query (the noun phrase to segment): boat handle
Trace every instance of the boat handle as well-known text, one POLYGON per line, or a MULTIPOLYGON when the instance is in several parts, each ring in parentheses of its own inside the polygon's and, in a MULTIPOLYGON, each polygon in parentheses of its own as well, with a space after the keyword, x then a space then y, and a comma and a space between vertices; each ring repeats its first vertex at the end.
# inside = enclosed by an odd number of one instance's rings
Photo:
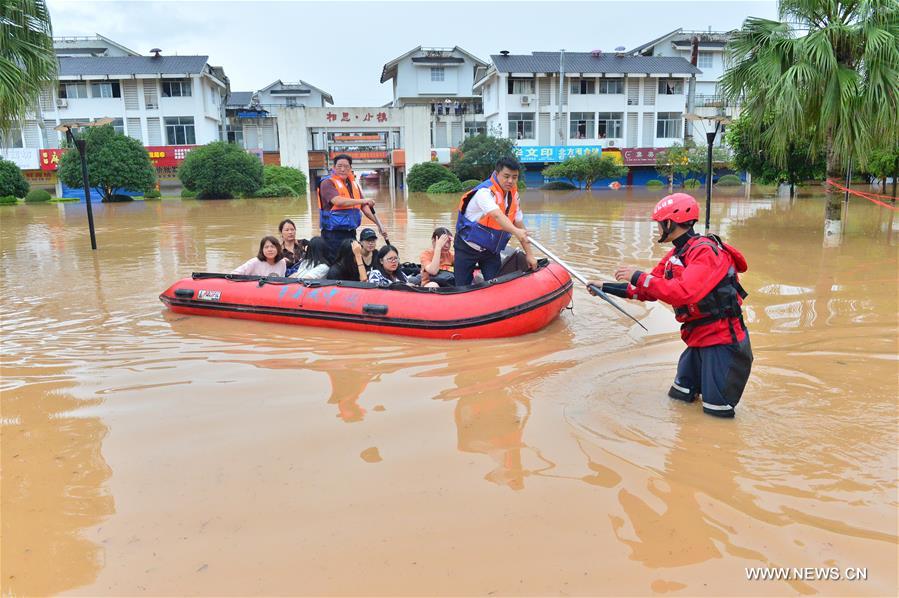
POLYGON ((375 315, 386 315, 388 312, 388 306, 383 304, 364 304, 362 311, 366 314, 375 315))
POLYGON ((185 298, 192 298, 194 294, 194 289, 178 288, 180 289, 176 289, 174 293, 176 297, 185 298))

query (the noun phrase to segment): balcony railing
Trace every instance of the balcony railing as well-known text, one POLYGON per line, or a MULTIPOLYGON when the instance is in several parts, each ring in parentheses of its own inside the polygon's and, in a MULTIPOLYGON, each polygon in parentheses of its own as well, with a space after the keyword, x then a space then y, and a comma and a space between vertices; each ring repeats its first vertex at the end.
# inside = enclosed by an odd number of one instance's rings
POLYGON ((432 115, 445 116, 460 116, 468 114, 483 114, 483 103, 465 102, 433 102, 431 105, 431 111, 432 115))
POLYGON ((697 94, 695 97, 695 107, 699 108, 708 107, 734 107, 739 105, 739 101, 728 101, 724 96, 718 95, 709 95, 697 94))

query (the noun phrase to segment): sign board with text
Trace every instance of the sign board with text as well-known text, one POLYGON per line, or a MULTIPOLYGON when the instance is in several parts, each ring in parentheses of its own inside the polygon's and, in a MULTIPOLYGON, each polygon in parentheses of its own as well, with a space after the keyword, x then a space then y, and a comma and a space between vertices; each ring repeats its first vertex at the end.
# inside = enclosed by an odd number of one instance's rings
POLYGON ((513 150, 515 157, 523 163, 561 162, 570 157, 590 154, 601 155, 603 149, 599 146, 516 146, 513 150))

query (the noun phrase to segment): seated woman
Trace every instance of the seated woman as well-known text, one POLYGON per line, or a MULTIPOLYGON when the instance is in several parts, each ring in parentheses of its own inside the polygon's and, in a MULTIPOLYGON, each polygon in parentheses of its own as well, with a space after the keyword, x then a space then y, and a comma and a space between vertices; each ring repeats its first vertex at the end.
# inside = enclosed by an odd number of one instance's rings
POLYGON ((367 276, 364 263, 362 259, 362 247, 355 239, 344 239, 339 248, 333 264, 328 271, 326 278, 330 280, 363 281, 367 281, 367 276))
POLYGON ((432 234, 432 248, 423 251, 420 256, 421 274, 420 282, 422 286, 431 286, 428 282, 434 282, 437 286, 450 287, 455 285, 453 270, 454 258, 453 247, 453 235, 446 227, 438 227, 432 234))
POLYGON ((362 250, 361 257, 366 269, 366 273, 370 272, 376 264, 377 242, 377 235, 373 229, 369 228, 364 228, 361 232, 359 238, 362 250))
POLYGON ((377 251, 377 262, 368 275, 368 282, 376 284, 381 287, 387 287, 394 283, 399 283, 412 284, 400 268, 398 253, 397 249, 391 245, 385 245, 377 251))
POLYGON ((329 271, 330 267, 327 261, 328 246, 324 239, 320 236, 316 236, 309 240, 306 249, 305 256, 298 262, 296 271, 289 277, 303 279, 320 279, 325 278, 329 271))
POLYGON ((281 236, 281 245, 282 257, 287 258, 287 264, 288 270, 295 265, 303 258, 304 250, 304 240, 296 240, 296 227, 292 220, 286 219, 279 223, 278 229, 281 236))
POLYGON ((287 265, 287 260, 281 256, 281 246, 278 240, 272 236, 265 236, 261 240, 257 256, 249 260, 231 272, 231 274, 255 276, 268 276, 272 275, 284 277, 287 265))

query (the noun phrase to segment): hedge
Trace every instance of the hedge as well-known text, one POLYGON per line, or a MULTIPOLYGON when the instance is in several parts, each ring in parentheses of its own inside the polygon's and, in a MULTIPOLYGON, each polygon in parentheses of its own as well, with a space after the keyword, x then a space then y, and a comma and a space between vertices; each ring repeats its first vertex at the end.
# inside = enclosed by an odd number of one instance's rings
POLYGON ((33 189, 26 194, 25 201, 27 203, 42 203, 49 202, 52 197, 50 193, 43 189, 33 189))
MULTIPOLYGON (((292 191, 283 196, 306 196, 307 180, 303 172, 296 168, 276 165, 265 165, 263 174, 264 178, 263 188, 269 188, 274 186, 287 187, 292 191)), ((254 196, 262 197, 258 193, 254 196)))
POLYGON ((695 189, 701 186, 700 180, 693 178, 689 178, 691 179, 686 179, 683 183, 683 187, 687 189, 695 189))
POLYGON ((738 186, 742 184, 741 179, 737 176, 732 174, 728 174, 720 177, 717 182, 717 185, 724 186, 738 186))
POLYGON ((24 197, 28 193, 29 185, 22 172, 16 164, 10 161, 0 158, 0 196, 24 197))
POLYGON ((458 193, 463 191, 463 185, 457 180, 453 181, 451 180, 443 180, 428 186, 427 193, 437 194, 444 193, 458 193))
POLYGON ((249 195, 249 197, 260 198, 268 198, 293 197, 298 195, 292 187, 285 184, 273 184, 263 187, 254 193, 249 195))
POLYGON ((17 198, 11 195, 6 196, 0 196, 0 205, 11 205, 17 203, 17 198))
POLYGON ((481 181, 474 179, 469 179, 462 182, 462 187, 464 191, 470 190, 481 183, 481 181))
POLYGON ((155 189, 151 189, 147 191, 146 191, 144 195, 145 200, 146 199, 157 199, 161 197, 161 192, 155 189))
POLYGON ((651 179, 646 182, 646 186, 649 188, 653 188, 655 189, 665 187, 666 183, 660 180, 656 179, 651 179))
POLYGON ((426 192, 430 186, 441 181, 455 181, 461 188, 461 183, 459 179, 455 174, 445 167, 434 162, 415 164, 409 171, 406 178, 409 191, 414 192, 426 192))
POLYGON ((574 190, 578 188, 574 185, 564 181, 554 181, 545 184, 540 188, 543 190, 574 190))

